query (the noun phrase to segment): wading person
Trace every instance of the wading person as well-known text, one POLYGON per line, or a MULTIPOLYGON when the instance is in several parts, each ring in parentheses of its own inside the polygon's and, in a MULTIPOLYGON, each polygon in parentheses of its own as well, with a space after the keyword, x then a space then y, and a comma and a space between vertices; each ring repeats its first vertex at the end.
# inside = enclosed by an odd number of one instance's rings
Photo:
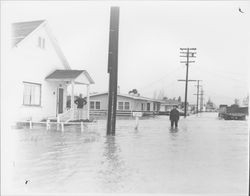
POLYGON ((82 99, 82 94, 80 94, 78 98, 75 100, 75 104, 77 104, 77 106, 78 120, 79 120, 83 118, 82 116, 83 110, 83 106, 86 105, 87 101, 83 98, 82 99))
POLYGON ((176 129, 178 126, 179 115, 180 116, 178 109, 177 111, 177 106, 173 106, 175 107, 170 111, 170 115, 171 127, 172 128, 175 126, 176 129))

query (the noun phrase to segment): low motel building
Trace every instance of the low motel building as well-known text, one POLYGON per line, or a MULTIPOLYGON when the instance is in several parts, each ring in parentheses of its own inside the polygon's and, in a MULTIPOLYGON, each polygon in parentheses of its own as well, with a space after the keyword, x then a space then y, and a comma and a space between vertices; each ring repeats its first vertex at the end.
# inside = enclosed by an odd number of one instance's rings
POLYGON ((18 22, 12 24, 12 38, 11 57, 5 73, 13 77, 7 81, 9 89, 5 89, 9 92, 7 99, 11 105, 12 117, 14 121, 27 121, 25 120, 39 121, 50 118, 51 119, 58 119, 59 116, 61 121, 67 121, 76 119, 75 113, 76 109, 75 104, 71 104, 72 107, 68 109, 66 105, 68 92, 67 88, 70 88, 71 102, 74 102, 75 87, 78 85, 85 85, 83 94, 87 94, 88 103, 84 109, 85 110, 85 114, 84 118, 89 119, 89 97, 90 85, 95 83, 86 70, 72 70, 48 24, 45 20, 38 21, 18 22))
MULTIPOLYGON (((142 112, 143 115, 151 115, 159 113, 161 101, 159 100, 143 97, 138 95, 126 94, 117 93, 117 115, 124 116, 131 116, 133 111, 134 112, 142 112)), ((108 94, 107 92, 105 93, 101 93, 91 94, 90 97, 90 114, 93 115, 107 115, 108 107, 108 94)))

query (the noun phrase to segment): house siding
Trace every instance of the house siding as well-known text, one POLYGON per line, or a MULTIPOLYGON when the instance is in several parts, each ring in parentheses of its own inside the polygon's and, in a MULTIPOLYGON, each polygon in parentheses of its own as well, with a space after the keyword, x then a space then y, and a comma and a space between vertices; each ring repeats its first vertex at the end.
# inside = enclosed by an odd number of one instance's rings
POLYGON ((54 49, 44 28, 41 28, 26 38, 16 46, 12 48, 11 55, 11 59, 7 67, 7 74, 13 78, 9 83, 10 89, 16 89, 14 90, 8 90, 8 97, 10 97, 10 103, 13 110, 13 117, 16 121, 21 120, 25 120, 31 118, 36 121, 38 121, 49 116, 55 116, 57 108, 57 91, 60 84, 64 89, 64 104, 66 107, 66 86, 64 83, 58 84, 60 83, 45 81, 45 77, 49 74, 56 69, 65 69, 60 59, 56 53, 54 49), (23 106, 23 81, 41 84, 41 106, 23 106), (38 37, 42 37, 45 38, 45 49, 38 48, 38 37), (13 97, 15 99, 11 99, 13 97))
MULTIPOLYGON (((118 107, 118 102, 129 102, 130 104, 130 109, 128 110, 122 110, 125 111, 142 111, 141 109, 141 105, 143 102, 144 106, 144 111, 147 112, 147 103, 151 104, 150 105, 150 109, 151 113, 153 110, 154 112, 153 107, 154 102, 152 101, 141 100, 137 100, 132 98, 121 96, 118 95, 117 98, 117 109, 119 112, 118 107)), ((101 110, 108 110, 108 94, 100 94, 102 95, 90 96, 90 101, 100 101, 101 103, 100 111, 101 110)), ((91 110, 93 110, 92 108, 91 110)))

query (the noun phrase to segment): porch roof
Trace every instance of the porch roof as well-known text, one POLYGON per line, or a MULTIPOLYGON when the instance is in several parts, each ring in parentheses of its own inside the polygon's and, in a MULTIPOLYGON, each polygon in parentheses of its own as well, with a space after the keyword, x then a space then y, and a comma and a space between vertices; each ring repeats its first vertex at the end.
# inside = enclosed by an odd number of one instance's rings
POLYGON ((75 81, 76 83, 80 83, 85 84, 87 82, 90 84, 94 84, 94 82, 92 78, 90 76, 86 70, 55 70, 55 71, 48 75, 45 79, 49 81, 75 81), (84 80, 85 78, 85 82, 84 80), (86 80, 87 78, 87 81, 86 80))

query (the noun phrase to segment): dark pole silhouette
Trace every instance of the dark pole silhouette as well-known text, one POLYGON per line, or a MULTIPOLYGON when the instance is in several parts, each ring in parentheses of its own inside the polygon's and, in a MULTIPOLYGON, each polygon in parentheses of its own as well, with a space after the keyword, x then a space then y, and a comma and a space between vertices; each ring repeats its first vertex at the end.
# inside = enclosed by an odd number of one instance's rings
POLYGON ((119 7, 111 7, 110 16, 110 21, 109 42, 109 46, 108 63, 109 83, 108 105, 107 129, 107 135, 115 135, 116 116, 117 98, 117 89, 118 69, 118 46, 119 26, 119 7))
POLYGON ((200 93, 199 95, 199 89, 201 86, 199 82, 203 80, 197 80, 197 86, 196 84, 197 88, 197 94, 193 94, 197 96, 197 100, 196 109, 196 113, 200 112, 199 111, 198 109, 199 105, 199 97, 200 93))
POLYGON ((189 61, 189 58, 195 58, 194 54, 196 54, 196 52, 192 52, 196 50, 196 48, 180 48, 181 52, 179 53, 184 54, 186 55, 182 56, 179 57, 185 57, 186 59, 186 61, 181 61, 181 63, 185 63, 186 65, 186 78, 185 83, 186 81, 185 88, 185 98, 184 113, 184 117, 186 117, 187 113, 187 101, 188 85, 188 75, 189 67, 189 63, 194 63, 194 61, 189 61))

